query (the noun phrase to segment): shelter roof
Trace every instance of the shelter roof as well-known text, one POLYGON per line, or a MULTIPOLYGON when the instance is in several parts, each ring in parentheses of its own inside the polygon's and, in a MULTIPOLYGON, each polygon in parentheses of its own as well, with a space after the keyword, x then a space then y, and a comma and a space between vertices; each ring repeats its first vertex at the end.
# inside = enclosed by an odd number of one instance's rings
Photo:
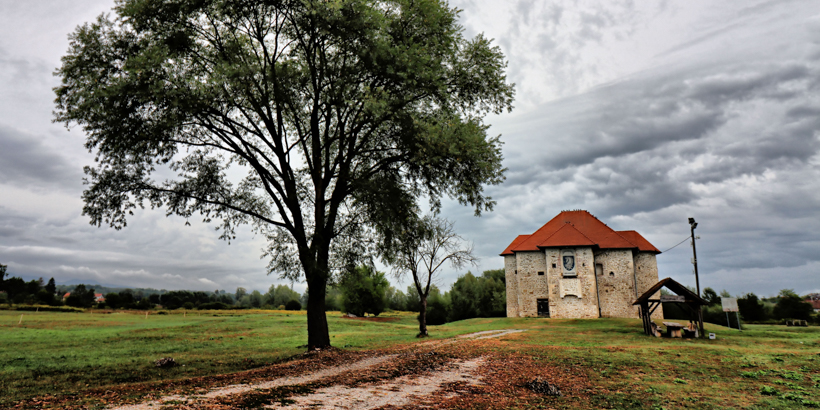
POLYGON ((596 246, 601 249, 633 249, 661 253, 655 247, 635 231, 616 232, 587 211, 583 210, 563 211, 540 228, 531 235, 519 235, 500 255, 511 255, 519 251, 537 251, 543 248, 556 247, 585 246, 596 246))
POLYGON ((670 278, 665 278, 654 285, 639 297, 632 305, 638 305, 646 301, 662 288, 665 287, 680 296, 684 296, 686 301, 700 305, 707 305, 707 302, 690 290, 676 281, 670 278))

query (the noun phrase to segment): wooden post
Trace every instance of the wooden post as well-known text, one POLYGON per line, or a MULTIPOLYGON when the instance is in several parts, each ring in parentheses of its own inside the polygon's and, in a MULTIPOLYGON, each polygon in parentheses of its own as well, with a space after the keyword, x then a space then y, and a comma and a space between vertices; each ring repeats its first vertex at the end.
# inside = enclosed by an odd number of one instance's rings
POLYGON ((20 316, 19 322, 18 320, 18 325, 20 325, 22 323, 23 315, 22 313, 20 316))
POLYGON ((146 311, 145 314, 145 319, 147 319, 148 315, 148 311, 146 311))

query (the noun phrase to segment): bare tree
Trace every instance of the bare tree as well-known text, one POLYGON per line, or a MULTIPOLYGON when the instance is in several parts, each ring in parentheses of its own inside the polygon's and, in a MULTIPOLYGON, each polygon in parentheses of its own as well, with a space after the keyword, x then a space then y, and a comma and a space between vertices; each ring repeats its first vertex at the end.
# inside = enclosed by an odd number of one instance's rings
POLYGON ((457 269, 469 264, 475 265, 478 259, 472 254, 474 245, 465 242, 455 231, 453 222, 428 215, 414 222, 411 226, 402 232, 402 237, 385 246, 382 253, 384 262, 392 266, 392 273, 398 279, 409 273, 412 277, 416 289, 420 298, 419 333, 416 337, 424 337, 428 336, 426 320, 427 308, 427 300, 433 282, 441 267, 448 263, 453 267, 457 269))

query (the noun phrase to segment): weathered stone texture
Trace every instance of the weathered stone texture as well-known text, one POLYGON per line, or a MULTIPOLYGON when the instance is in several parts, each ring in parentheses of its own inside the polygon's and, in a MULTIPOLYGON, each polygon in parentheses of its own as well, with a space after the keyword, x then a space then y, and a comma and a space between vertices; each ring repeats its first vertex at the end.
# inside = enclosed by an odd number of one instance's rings
POLYGON ((632 250, 605 250, 598 252, 595 256, 595 264, 602 264, 602 269, 598 276, 599 295, 601 300, 601 317, 622 317, 629 318, 638 317, 638 308, 631 305, 637 298, 634 285, 635 280, 632 250))
POLYGON ((548 298, 547 283, 547 275, 538 275, 538 272, 546 272, 546 266, 543 252, 518 252, 515 254, 518 273, 517 276, 518 298, 518 317, 538 317, 537 304, 537 298, 548 298))
MULTIPOLYGON (((656 254, 649 252, 638 252, 634 257, 634 263, 638 286, 638 296, 642 295, 648 289, 659 281, 659 277, 657 267, 656 254)), ((663 310, 659 307, 651 316, 652 319, 663 320, 663 310)), ((651 298, 656 299, 660 299, 660 292, 658 292, 651 298)))
MULTIPOLYGON (((564 277, 561 255, 565 249, 549 248, 542 251, 519 252, 505 256, 505 273, 507 281, 507 317, 538 317, 537 299, 549 299, 550 318, 599 318, 599 297, 600 301, 600 317, 638 318, 638 308, 632 305, 637 296, 657 282, 658 276, 655 254, 648 252, 638 252, 634 254, 632 250, 609 249, 593 253, 592 248, 574 248, 576 264, 576 277, 564 277), (596 263, 602 266, 601 274, 596 275, 596 263), (544 271, 544 275, 537 274, 544 271)), ((652 319, 663 319, 661 310, 657 309, 652 319)))
POLYGON ((515 273, 516 267, 516 257, 513 255, 508 255, 504 257, 505 267, 506 294, 507 296, 507 317, 518 317, 518 293, 517 278, 515 273))
POLYGON ((556 318, 598 318, 596 291, 594 276, 593 254, 591 248, 575 248, 576 272, 577 276, 573 278, 563 278, 563 270, 560 261, 561 249, 546 249, 545 254, 550 271, 548 276, 549 286, 549 296, 550 316, 556 318), (571 295, 561 296, 561 281, 578 281, 577 287, 581 290, 581 297, 571 295))

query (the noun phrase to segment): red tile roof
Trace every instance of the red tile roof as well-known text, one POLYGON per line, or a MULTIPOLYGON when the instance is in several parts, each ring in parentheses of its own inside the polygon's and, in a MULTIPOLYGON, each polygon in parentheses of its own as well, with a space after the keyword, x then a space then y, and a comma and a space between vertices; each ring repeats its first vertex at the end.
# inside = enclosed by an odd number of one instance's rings
POLYGON ((637 232, 633 230, 627 231, 618 231, 617 233, 631 242, 637 245, 640 251, 646 251, 658 253, 662 253, 661 252, 637 232))
POLYGON ((530 237, 532 235, 518 235, 513 241, 504 251, 501 255, 508 254, 512 255, 512 249, 514 248, 522 242, 530 237))
POLYGON ((551 247, 574 246, 594 246, 595 242, 581 232, 570 223, 566 223, 562 226, 545 240, 537 246, 541 248, 551 247))
POLYGON ((584 246, 596 246, 601 249, 637 249, 641 251, 660 253, 660 251, 635 231, 626 231, 616 232, 588 212, 583 210, 577 211, 564 211, 548 222, 531 235, 519 235, 504 251, 501 255, 511 255, 519 251, 537 251, 544 248, 555 247, 584 246))

